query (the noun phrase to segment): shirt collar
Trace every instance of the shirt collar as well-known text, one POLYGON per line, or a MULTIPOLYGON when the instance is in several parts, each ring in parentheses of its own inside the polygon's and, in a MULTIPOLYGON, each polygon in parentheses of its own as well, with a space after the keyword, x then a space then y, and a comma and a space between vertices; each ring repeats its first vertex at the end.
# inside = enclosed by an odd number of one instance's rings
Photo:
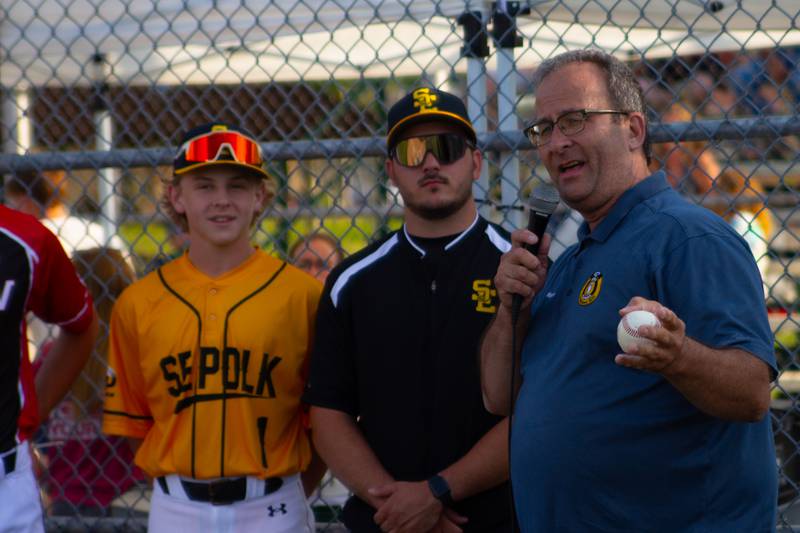
MULTIPOLYGON (((476 213, 475 217, 471 224, 462 232, 456 236, 444 247, 444 251, 448 251, 467 236, 476 226, 480 219, 479 215, 476 213)), ((415 243, 412 237, 408 232, 405 222, 403 225, 403 234, 407 242, 423 257, 426 255, 425 250, 415 243)))
POLYGON ((578 240, 583 245, 584 240, 588 238, 600 242, 605 242, 630 211, 645 200, 665 190, 671 188, 663 171, 657 171, 635 185, 623 193, 606 216, 592 232, 585 220, 578 230, 578 240))

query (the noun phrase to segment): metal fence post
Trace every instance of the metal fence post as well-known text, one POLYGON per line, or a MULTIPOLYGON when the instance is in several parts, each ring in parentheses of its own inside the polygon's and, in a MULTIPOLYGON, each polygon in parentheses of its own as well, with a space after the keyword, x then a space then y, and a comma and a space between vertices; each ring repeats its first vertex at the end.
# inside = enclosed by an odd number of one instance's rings
MULTIPOLYGON (((92 58, 92 65, 94 96, 93 105, 93 118, 95 129, 95 150, 110 152, 113 148, 114 128, 110 109, 107 102, 109 67, 104 54, 95 54, 92 58)), ((117 233, 120 219, 119 209, 121 198, 119 187, 119 171, 111 167, 98 168, 98 202, 102 215, 100 222, 104 229, 107 240, 117 233)))
MULTIPOLYGON (((510 2, 499 0, 496 4, 493 16, 493 36, 496 44, 498 91, 497 97, 498 129, 502 132, 510 132, 518 130, 518 122, 516 114, 517 92, 517 76, 514 59, 514 48, 522 45, 522 38, 517 34, 515 18, 519 10, 519 2, 510 2)), ((523 212, 510 208, 519 202, 519 161, 516 155, 514 146, 508 146, 500 152, 499 167, 501 184, 501 205, 506 209, 503 225, 508 228, 517 228, 523 224, 523 212)))

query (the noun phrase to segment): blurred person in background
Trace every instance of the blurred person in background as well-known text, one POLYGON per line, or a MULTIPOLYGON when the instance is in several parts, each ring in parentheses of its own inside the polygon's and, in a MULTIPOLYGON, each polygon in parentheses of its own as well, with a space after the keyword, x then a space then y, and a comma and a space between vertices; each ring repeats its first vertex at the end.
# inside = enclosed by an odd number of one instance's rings
MULTIPOLYGON (((25 171, 11 175, 7 180, 5 186, 5 203, 12 208, 35 217, 58 238, 67 255, 71 257, 75 251, 108 245, 119 250, 123 250, 129 265, 133 267, 133 260, 121 238, 115 235, 109 238, 103 226, 84 217, 73 214, 64 201, 67 184, 67 173, 61 170, 25 171)), ((35 317, 28 317, 29 355, 33 361, 37 358, 43 345, 54 337, 54 329, 35 317)))
POLYGON ((343 260, 343 252, 337 240, 326 234, 318 232, 298 240, 290 247, 288 255, 292 264, 305 271, 320 281, 324 283, 331 270, 343 260))
MULTIPOLYGON (((714 186, 704 199, 704 204, 723 218, 745 239, 756 261, 763 280, 767 280, 770 265, 769 244, 774 236, 775 220, 766 203, 766 195, 760 183, 754 179, 748 179, 735 168, 730 167, 725 169, 714 182, 714 186)), ((765 282, 765 293, 769 289, 765 282)))
MULTIPOLYGON (((737 95, 744 114, 751 116, 773 115, 788 116, 797 114, 800 98, 800 69, 798 69, 798 47, 776 47, 749 54, 739 55, 731 66, 728 78, 737 95)), ((742 156, 752 160, 771 159, 784 159, 793 160, 800 146, 795 136, 785 136, 776 141, 768 139, 755 139, 748 141, 748 145, 742 150, 742 156)))
MULTIPOLYGON (((324 283, 332 269, 342 261, 344 255, 338 241, 333 237, 325 233, 317 232, 299 239, 291 246, 288 252, 289 260, 297 267, 324 283)), ((345 503, 350 494, 347 488, 328 471, 323 478, 318 490, 308 498, 318 507, 320 503, 330 507, 335 510, 340 509, 345 503)), ((323 509, 320 513, 326 513, 323 509)))
MULTIPOLYGON (((76 270, 93 297, 100 322, 100 331, 90 358, 70 390, 70 394, 54 409, 46 425, 43 461, 47 470, 44 483, 49 501, 49 514, 58 515, 109 516, 111 501, 129 489, 144 476, 133 464, 133 453, 127 440, 121 437, 101 435, 102 410, 106 379, 114 379, 107 371, 108 327, 113 304, 124 289, 134 281, 135 274, 119 250, 98 247, 76 251, 71 258, 76 270)), ((48 356, 46 347, 35 365, 37 369, 48 356)))
POLYGON ((32 216, 0 206, 0 343, 4 355, 0 360, 0 476, 0 527, 5 532, 43 532, 44 528, 39 491, 34 474, 29 442, 34 431, 69 389, 90 355, 99 328, 90 293, 80 280, 57 238, 32 216), (59 332, 54 341, 48 358, 34 378, 27 351, 25 316, 30 311, 43 321, 59 326, 59 332))
POLYGON ((796 48, 782 48, 778 47, 739 56, 729 70, 729 77, 734 88, 738 94, 746 113, 750 115, 770 115, 791 113, 795 110, 800 94, 800 72, 797 67, 798 63, 798 53, 796 48))
MULTIPOLYGON (((669 183, 680 192, 691 195, 702 196, 710 190, 714 181, 720 173, 721 167, 708 142, 702 141, 685 141, 661 143, 653 145, 653 156, 650 167, 651 172, 662 168, 665 172, 669 183)), ((679 101, 672 104, 660 119, 664 122, 691 122, 693 118, 692 113, 688 110, 686 102, 679 101)))
POLYGON ((65 194, 66 172, 62 170, 50 170, 41 172, 31 171, 19 172, 6 181, 5 199, 8 206, 38 218, 49 229, 58 236, 64 249, 70 256, 75 250, 107 245, 107 236, 103 227, 99 224, 72 213, 63 200, 65 194))

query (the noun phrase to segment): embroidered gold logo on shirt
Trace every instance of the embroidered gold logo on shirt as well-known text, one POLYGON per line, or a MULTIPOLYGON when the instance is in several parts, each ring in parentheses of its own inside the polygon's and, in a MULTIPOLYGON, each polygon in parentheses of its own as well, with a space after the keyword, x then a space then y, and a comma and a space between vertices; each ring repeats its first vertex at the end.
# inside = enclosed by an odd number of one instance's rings
POLYGON ((476 311, 486 313, 496 313, 496 307, 493 300, 496 296, 497 292, 492 286, 492 282, 489 278, 485 280, 474 280, 473 283, 472 288, 474 292, 471 297, 472 300, 477 302, 476 307, 476 311))
POLYGON ((601 290, 603 278, 602 272, 594 272, 583 285, 578 296, 578 303, 582 306, 588 305, 594 302, 598 296, 601 290))

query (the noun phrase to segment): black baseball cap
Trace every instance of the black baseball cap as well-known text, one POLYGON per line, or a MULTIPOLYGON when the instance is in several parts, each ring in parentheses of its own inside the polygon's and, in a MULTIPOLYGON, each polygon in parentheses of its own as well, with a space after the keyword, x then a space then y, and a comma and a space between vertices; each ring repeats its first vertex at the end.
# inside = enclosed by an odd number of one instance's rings
POLYGON ((391 149, 397 141, 400 132, 411 125, 429 121, 440 121, 449 122, 462 128, 471 142, 475 144, 477 140, 475 131, 464 104, 462 100, 453 94, 433 88, 421 87, 406 95, 390 108, 388 115, 387 147, 391 149))
POLYGON ((186 133, 183 138, 173 161, 174 174, 178 176, 197 169, 214 165, 223 165, 237 167, 256 177, 267 179, 271 179, 263 167, 263 158, 260 146, 253 136, 241 128, 221 122, 214 122, 197 126, 186 133))

